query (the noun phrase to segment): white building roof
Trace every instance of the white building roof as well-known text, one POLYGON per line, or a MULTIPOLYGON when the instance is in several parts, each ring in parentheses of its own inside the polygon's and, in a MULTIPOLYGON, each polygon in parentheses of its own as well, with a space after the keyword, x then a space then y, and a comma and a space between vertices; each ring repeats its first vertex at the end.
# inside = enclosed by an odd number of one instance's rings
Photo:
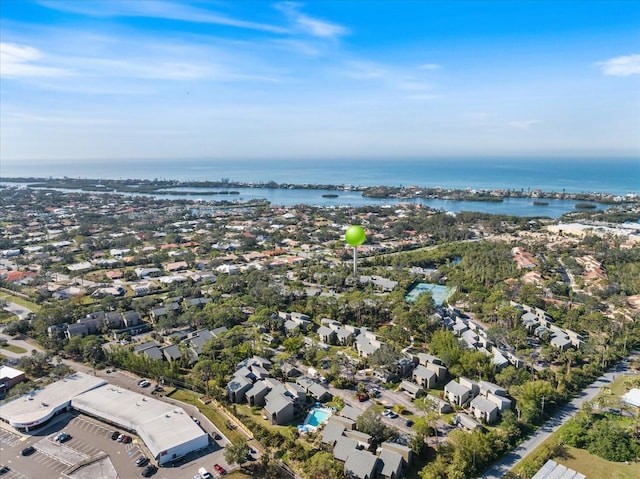
POLYGON ((622 400, 626 403, 632 406, 639 407, 640 407, 640 389, 636 388, 632 389, 622 396, 622 400))
POLYGON ((25 427, 34 426, 47 420, 59 410, 66 406, 72 399, 80 394, 106 384, 105 380, 79 372, 77 372, 69 376, 3 405, 0 409, 0 417, 15 427, 25 427))
POLYGON ((114 423, 136 431, 141 437, 152 454, 156 457, 162 452, 199 439, 206 434, 191 418, 182 408, 143 395, 136 392, 123 389, 110 385, 86 392, 72 399, 72 407, 91 415, 104 418, 114 423))
POLYGON ((2 365, 4 366, 0 366, 0 378, 5 378, 12 379, 18 377, 23 374, 24 374, 24 372, 14 368, 8 366, 2 365))

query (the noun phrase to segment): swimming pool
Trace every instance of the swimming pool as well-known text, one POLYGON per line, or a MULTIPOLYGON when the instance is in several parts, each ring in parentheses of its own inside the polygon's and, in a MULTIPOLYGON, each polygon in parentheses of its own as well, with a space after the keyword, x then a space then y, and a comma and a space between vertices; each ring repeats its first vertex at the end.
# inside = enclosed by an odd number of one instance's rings
POLYGON ((327 421, 332 414, 331 410, 327 408, 313 408, 309 413, 303 424, 311 426, 318 428, 317 427, 327 421))

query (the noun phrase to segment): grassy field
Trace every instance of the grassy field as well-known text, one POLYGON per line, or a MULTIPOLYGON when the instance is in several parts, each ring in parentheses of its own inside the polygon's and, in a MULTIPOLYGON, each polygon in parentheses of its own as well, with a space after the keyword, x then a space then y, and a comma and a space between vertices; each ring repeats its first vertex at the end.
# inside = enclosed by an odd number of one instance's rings
POLYGON ((591 454, 585 450, 568 447, 568 451, 567 458, 554 458, 555 461, 583 474, 589 479, 632 479, 640 477, 640 463, 632 463, 628 464, 611 462, 591 454))
POLYGON ((212 404, 203 404, 197 399, 201 396, 190 391, 180 390, 176 390, 168 396, 171 398, 197 407, 220 431, 224 435, 231 441, 240 440, 245 440, 244 436, 234 429, 227 428, 227 418, 221 413, 212 404))
POLYGON ((20 297, 9 294, 3 291, 0 295, 0 300, 4 300, 15 303, 28 309, 34 312, 40 311, 41 307, 35 303, 26 300, 20 297))

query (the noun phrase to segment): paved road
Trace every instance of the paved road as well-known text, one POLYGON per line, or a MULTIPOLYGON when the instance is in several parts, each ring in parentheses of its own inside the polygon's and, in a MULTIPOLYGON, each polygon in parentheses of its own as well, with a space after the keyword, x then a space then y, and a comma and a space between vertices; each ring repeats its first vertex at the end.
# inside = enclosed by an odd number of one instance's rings
POLYGON ((20 319, 26 319, 32 311, 23 306, 12 302, 8 302, 6 306, 3 309, 16 315, 20 319))
POLYGON ((44 349, 33 341, 34 342, 28 342, 24 340, 16 339, 10 336, 0 332, 0 339, 7 340, 8 344, 16 346, 21 348, 26 351, 23 353, 16 353, 12 351, 3 348, 0 352, 5 356, 9 358, 13 358, 17 359, 23 356, 27 356, 31 355, 31 350, 36 350, 39 352, 44 352, 44 349))
POLYGON ((562 425, 580 410, 584 402, 593 400, 603 386, 610 384, 617 375, 628 373, 628 361, 623 361, 603 375, 582 391, 579 395, 566 405, 552 418, 547 421, 535 434, 525 441, 513 451, 505 456, 486 471, 481 477, 481 479, 500 479, 530 453, 547 439, 562 425))

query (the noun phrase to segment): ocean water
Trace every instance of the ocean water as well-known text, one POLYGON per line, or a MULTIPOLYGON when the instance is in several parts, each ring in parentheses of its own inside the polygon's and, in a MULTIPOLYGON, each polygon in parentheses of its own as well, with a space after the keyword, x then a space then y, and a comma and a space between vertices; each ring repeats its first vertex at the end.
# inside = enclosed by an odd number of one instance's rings
POLYGON ((286 160, 152 160, 13 162, 3 160, 0 166, 0 176, 6 179, 27 176, 35 177, 115 179, 149 179, 214 181, 226 178, 233 181, 258 183, 274 181, 280 183, 327 185, 332 184, 362 186, 381 185, 484 189, 505 189, 529 191, 537 190, 568 193, 593 192, 617 194, 640 193, 640 159, 527 159, 523 158, 505 159, 478 158, 474 159, 374 160, 306 160, 302 161, 286 160))

